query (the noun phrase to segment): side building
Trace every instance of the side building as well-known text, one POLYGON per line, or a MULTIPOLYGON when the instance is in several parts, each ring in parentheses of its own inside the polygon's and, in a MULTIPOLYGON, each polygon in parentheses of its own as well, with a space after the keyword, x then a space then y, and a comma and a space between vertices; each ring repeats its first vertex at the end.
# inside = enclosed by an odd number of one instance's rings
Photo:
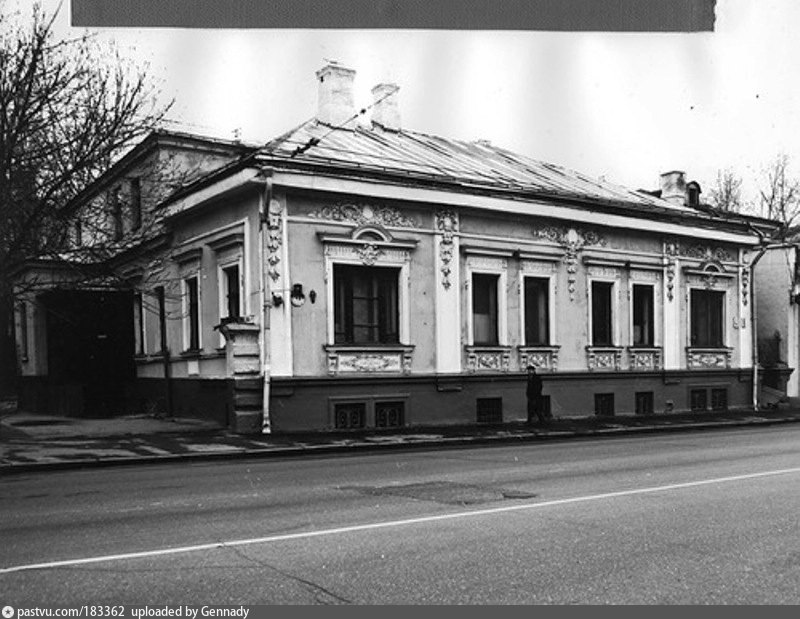
POLYGON ((533 364, 543 374, 547 404, 554 416, 644 414, 751 407, 753 397, 752 277, 750 261, 761 239, 750 219, 718 216, 696 206, 699 188, 678 172, 663 174, 659 192, 633 191, 481 142, 465 142, 407 130, 401 126, 396 85, 376 85, 370 123, 365 123, 353 104, 354 71, 332 62, 318 71, 319 103, 318 116, 258 149, 247 149, 153 206, 162 230, 157 237, 142 239, 106 262, 125 281, 133 308, 126 314, 133 340, 132 368, 125 392, 128 407, 215 416, 242 432, 358 429, 513 421, 525 419, 525 368, 533 364))

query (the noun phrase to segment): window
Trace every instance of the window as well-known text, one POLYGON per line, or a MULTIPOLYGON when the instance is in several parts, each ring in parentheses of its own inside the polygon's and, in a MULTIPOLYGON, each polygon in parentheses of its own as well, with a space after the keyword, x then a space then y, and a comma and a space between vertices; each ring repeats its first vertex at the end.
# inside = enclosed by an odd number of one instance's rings
POLYGON ((650 347, 654 345, 654 305, 653 301, 654 295, 653 287, 649 285, 640 285, 634 284, 633 289, 633 345, 637 346, 650 347))
POLYGON ((472 273, 472 295, 473 343, 479 345, 497 345, 499 341, 498 316, 498 275, 490 274, 472 273))
POLYGON ((399 268, 354 266, 337 264, 334 268, 334 320, 335 344, 391 344, 399 342, 398 288, 399 268))
POLYGON ((549 280, 545 278, 525 277, 524 282, 525 326, 525 344, 530 345, 548 345, 550 340, 549 335, 549 280))
POLYGON ((184 280, 185 290, 185 339, 186 349, 193 351, 199 350, 200 346, 199 309, 199 282, 198 277, 194 276, 184 280))
POLYGON ((220 318, 238 318, 241 314, 241 295, 240 272, 239 265, 235 264, 222 269, 222 284, 221 288, 223 296, 223 311, 225 314, 220 318))
POLYGON ((159 319, 159 350, 162 354, 167 352, 166 329, 166 308, 165 289, 162 285, 155 288, 158 305, 159 319))
POLYGON ((113 224, 113 240, 120 240, 123 235, 123 224, 122 205, 119 198, 120 190, 119 186, 114 188, 108 193, 109 207, 111 213, 113 224))
POLYGON ((83 234, 82 227, 82 221, 79 219, 75 221, 74 226, 75 243, 74 244, 75 247, 82 247, 82 238, 83 234))
POLYGON ((696 347, 714 347, 718 348, 724 346, 723 335, 723 323, 724 292, 707 290, 693 289, 691 293, 691 334, 690 345, 696 347))
POLYGON ((596 281, 592 283, 591 311, 592 321, 592 344, 595 346, 613 346, 612 300, 613 288, 614 284, 610 282, 598 282, 596 281))
POLYGON ((134 231, 141 227, 142 219, 141 188, 140 178, 135 177, 130 179, 130 198, 131 220, 131 226, 134 231))
POLYGON ((134 295, 134 319, 135 353, 138 355, 145 354, 144 318, 144 312, 143 297, 142 293, 138 292, 134 295))
POLYGON ((18 304, 19 320, 19 330, 18 334, 21 360, 23 361, 27 360, 29 352, 28 337, 28 318, 27 303, 23 301, 18 304))

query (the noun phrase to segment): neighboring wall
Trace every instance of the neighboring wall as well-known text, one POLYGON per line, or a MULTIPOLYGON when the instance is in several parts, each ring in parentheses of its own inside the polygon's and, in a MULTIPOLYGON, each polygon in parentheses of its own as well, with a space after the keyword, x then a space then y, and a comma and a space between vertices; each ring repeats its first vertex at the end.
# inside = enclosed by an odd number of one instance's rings
POLYGON ((798 353, 800 346, 798 339, 798 322, 800 315, 797 303, 792 302, 791 296, 796 290, 793 282, 796 265, 796 249, 791 247, 768 249, 756 266, 754 290, 756 295, 758 348, 760 364, 767 368, 783 363, 794 369, 787 384, 787 395, 796 397, 800 395, 800 381, 798 375, 798 353))

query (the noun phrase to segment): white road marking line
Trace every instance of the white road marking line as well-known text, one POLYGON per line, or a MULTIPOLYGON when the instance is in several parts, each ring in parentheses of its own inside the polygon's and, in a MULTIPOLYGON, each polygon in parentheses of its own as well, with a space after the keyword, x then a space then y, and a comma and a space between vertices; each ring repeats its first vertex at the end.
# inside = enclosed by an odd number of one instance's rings
POLYGON ((535 503, 518 504, 501 507, 420 517, 367 524, 246 539, 153 550, 23 565, 0 568, 0 575, 16 572, 100 563, 187 553, 207 550, 287 541, 418 524, 541 508, 613 498, 681 489, 796 473, 800 473, 800 467, 791 468, 695 481, 671 484, 546 501, 535 503))

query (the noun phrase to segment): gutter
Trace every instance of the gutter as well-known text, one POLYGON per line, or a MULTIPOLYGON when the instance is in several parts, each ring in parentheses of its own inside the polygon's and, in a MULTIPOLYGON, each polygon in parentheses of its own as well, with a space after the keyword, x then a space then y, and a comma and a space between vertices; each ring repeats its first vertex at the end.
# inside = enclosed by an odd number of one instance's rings
POLYGON ((273 198, 273 188, 272 169, 264 167, 258 175, 263 184, 263 191, 259 193, 258 259, 259 263, 258 267, 260 286, 261 314, 262 326, 261 330, 260 363, 262 370, 262 434, 271 434, 270 397, 270 324, 271 294, 269 278, 265 268, 265 260, 268 253, 266 228, 269 220, 269 206, 273 198))

